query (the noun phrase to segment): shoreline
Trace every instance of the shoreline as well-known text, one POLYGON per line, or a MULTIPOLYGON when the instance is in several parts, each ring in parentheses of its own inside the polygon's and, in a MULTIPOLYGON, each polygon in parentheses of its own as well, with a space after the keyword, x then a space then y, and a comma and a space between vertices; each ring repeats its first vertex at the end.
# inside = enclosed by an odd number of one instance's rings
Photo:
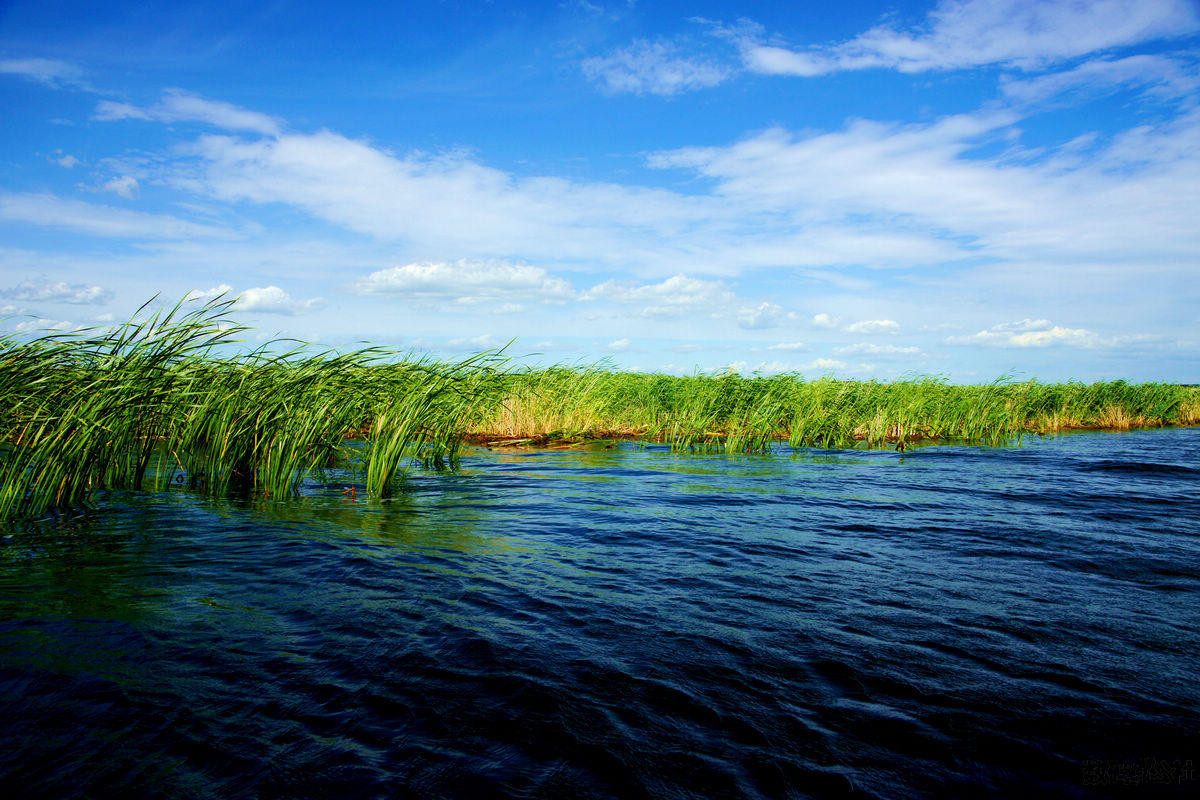
MULTIPOLYGON (((582 433, 577 435, 561 435, 531 432, 523 434, 484 432, 470 432, 462 435, 462 442, 467 445, 492 450, 515 448, 538 450, 566 449, 604 442, 645 442, 659 444, 671 444, 671 439, 661 433, 651 434, 647 431, 627 430, 608 430, 582 433)), ((1179 423, 1116 425, 1066 424, 1053 429, 1029 427, 1013 432, 1012 437, 1034 436, 1041 438, 1070 433, 1119 433, 1200 427, 1200 422, 1179 423)), ((974 440, 950 437, 893 434, 874 440, 879 446, 903 444, 930 444, 940 442, 950 444, 977 444, 974 440)), ((703 438, 719 445, 733 434, 710 432, 703 438)), ((790 431, 780 431, 771 440, 777 443, 789 443, 790 431)), ((856 443, 869 442, 868 434, 864 432, 853 437, 856 443)))

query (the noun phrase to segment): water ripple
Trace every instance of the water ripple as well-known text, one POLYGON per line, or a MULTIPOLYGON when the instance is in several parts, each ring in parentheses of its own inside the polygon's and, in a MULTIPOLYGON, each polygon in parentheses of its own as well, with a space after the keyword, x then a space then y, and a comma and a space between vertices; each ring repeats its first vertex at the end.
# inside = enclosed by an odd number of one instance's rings
MULTIPOLYGON (((0 770, 33 796, 340 797, 819 797, 1106 796, 1094 776, 1200 761, 1200 621, 1194 600, 1200 592, 1200 430, 1185 429, 1027 441, 1021 448, 923 447, 906 452, 789 450, 769 456, 677 455, 657 446, 590 452, 470 453, 456 476, 412 475, 407 495, 381 504, 341 494, 350 476, 308 486, 297 502, 214 502, 183 493, 109 496, 87 514, 15 528, 0 543, 0 709, 6 721, 0 770)), ((1195 782, 1157 789, 1190 794, 1195 782)))

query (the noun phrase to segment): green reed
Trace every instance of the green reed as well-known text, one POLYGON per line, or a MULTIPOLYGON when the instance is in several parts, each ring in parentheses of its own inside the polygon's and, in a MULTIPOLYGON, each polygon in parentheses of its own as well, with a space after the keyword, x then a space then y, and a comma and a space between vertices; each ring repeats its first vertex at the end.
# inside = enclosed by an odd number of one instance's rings
POLYGON ((97 490, 181 484, 211 495, 288 496, 312 471, 336 465, 350 470, 371 496, 386 497, 400 490, 409 467, 453 468, 465 437, 546 442, 625 437, 665 441, 682 451, 764 452, 781 439, 796 447, 903 446, 922 439, 1004 444, 1032 431, 1200 424, 1200 390, 1171 384, 997 382, 963 387, 929 376, 889 382, 806 379, 798 374, 741 377, 735 374, 678 376, 621 372, 593 366, 511 370, 502 354, 488 351, 452 363, 371 347, 348 352, 315 349, 302 343, 278 341, 244 352, 233 348, 246 329, 230 321, 231 300, 219 299, 152 310, 148 304, 124 325, 31 337, 0 336, 0 520, 80 506, 97 490), (363 446, 346 447, 346 438, 363 439, 363 446))
POLYGON ((743 377, 734 374, 671 376, 586 369, 554 368, 517 372, 505 377, 505 400, 477 423, 473 435, 544 436, 581 439, 615 435, 635 436, 665 441, 682 450, 764 451, 781 439, 795 446, 838 447, 892 444, 901 447, 918 440, 949 440, 997 444, 1010 442, 1027 433, 1047 433, 1076 428, 1116 429, 1200 423, 1200 390, 1172 384, 1082 383, 1048 384, 1000 380, 988 385, 961 386, 928 376, 888 382, 824 379, 808 380, 797 374, 743 377))
POLYGON ((463 430, 503 368, 503 358, 487 352, 459 362, 409 361, 394 363, 399 354, 373 347, 352 352, 314 351, 306 345, 276 341, 245 354, 221 355, 245 329, 229 321, 230 300, 218 300, 203 304, 184 303, 149 314, 144 306, 132 321, 112 328, 48 334, 28 340, 11 334, 0 341, 0 520, 79 506, 97 489, 143 489, 151 473, 158 488, 174 481, 209 494, 254 493, 276 497, 290 495, 310 471, 343 462, 360 471, 371 493, 384 497, 396 489, 396 476, 412 459, 438 469, 456 461, 463 430), (348 460, 344 439, 366 432, 366 458, 348 460))

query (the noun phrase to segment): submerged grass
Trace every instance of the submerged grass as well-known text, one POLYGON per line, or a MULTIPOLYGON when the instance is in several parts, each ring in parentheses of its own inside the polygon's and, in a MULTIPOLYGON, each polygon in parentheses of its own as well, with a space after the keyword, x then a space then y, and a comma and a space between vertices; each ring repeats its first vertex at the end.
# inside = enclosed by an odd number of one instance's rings
POLYGON ((1050 433, 1073 428, 1121 428, 1200 424, 1200 389, 1168 384, 1011 382, 962 387, 926 377, 888 383, 804 378, 796 373, 764 377, 639 374, 589 367, 510 370, 502 354, 488 351, 454 363, 411 357, 380 348, 319 352, 301 343, 275 342, 239 355, 220 355, 246 330, 229 320, 230 301, 219 299, 200 305, 183 303, 153 312, 146 307, 122 326, 32 337, 0 336, 0 520, 82 505, 98 489, 137 489, 178 483, 209 494, 250 493, 275 497, 290 495, 312 470, 335 465, 353 470, 369 494, 383 498, 400 490, 406 470, 416 463, 435 470, 455 466, 464 440, 486 443, 546 443, 633 436, 667 442, 681 450, 765 451, 779 439, 797 446, 897 445, 932 439, 1004 444, 1027 432, 1050 433), (363 447, 345 447, 346 438, 363 439, 363 447))

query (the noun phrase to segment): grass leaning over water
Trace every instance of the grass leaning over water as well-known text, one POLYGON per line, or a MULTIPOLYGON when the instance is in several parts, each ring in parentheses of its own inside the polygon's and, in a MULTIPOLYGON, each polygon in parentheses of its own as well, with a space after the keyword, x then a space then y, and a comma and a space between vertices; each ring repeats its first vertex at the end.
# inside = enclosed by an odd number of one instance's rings
POLYGON ((462 441, 459 433, 500 374, 496 354, 484 353, 457 363, 425 359, 395 360, 399 354, 376 347, 342 353, 277 342, 239 355, 219 357, 214 353, 247 330, 228 321, 231 301, 215 301, 196 307, 176 306, 114 328, 49 334, 31 339, 0 337, 0 519, 39 515, 49 510, 79 506, 97 489, 143 489, 152 475, 155 489, 175 482, 215 496, 236 492, 286 496, 313 470, 347 461, 374 495, 385 496, 398 489, 397 475, 412 461, 438 468, 454 464, 462 441), (366 440, 352 455, 342 443, 350 434, 366 440))
POLYGON ((955 386, 931 377, 885 383, 783 375, 743 377, 734 374, 679 377, 585 368, 511 369, 501 354, 490 351, 452 362, 410 357, 375 346, 350 352, 316 351, 303 343, 276 342, 236 355, 217 355, 247 330, 228 319, 232 301, 218 300, 149 312, 146 306, 125 325, 34 337, 0 336, 0 520, 82 505, 96 489, 140 489, 178 483, 215 496, 235 492, 287 496, 315 469, 336 465, 351 469, 372 496, 384 497, 399 490, 405 470, 415 462, 436 469, 454 466, 464 441, 545 443, 621 437, 662 440, 681 450, 763 451, 782 438, 794 446, 842 447, 939 439, 1001 444, 1024 432, 1048 433, 1071 428, 1125 428, 1200 423, 1200 390, 1171 384, 997 382, 981 386, 955 386), (349 437, 363 439, 363 447, 346 447, 349 437))

